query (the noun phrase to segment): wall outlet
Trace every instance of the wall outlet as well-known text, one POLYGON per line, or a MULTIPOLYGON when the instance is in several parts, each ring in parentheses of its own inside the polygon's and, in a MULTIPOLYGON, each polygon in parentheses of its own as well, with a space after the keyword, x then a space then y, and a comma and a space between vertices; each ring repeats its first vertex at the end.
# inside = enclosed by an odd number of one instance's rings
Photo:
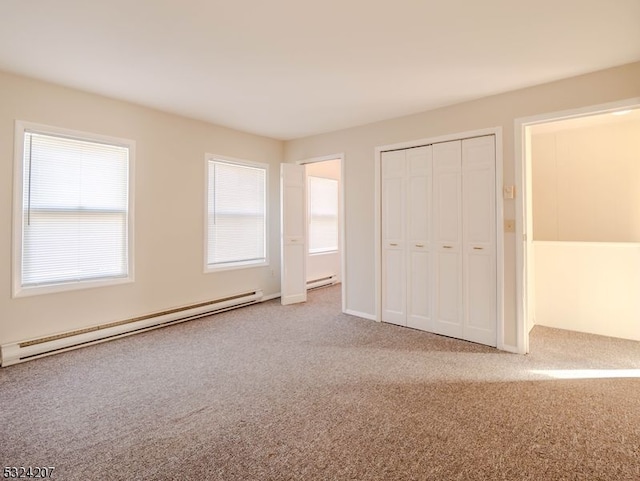
POLYGON ((504 222, 504 232, 511 233, 515 233, 515 220, 511 219, 505 219, 504 222))

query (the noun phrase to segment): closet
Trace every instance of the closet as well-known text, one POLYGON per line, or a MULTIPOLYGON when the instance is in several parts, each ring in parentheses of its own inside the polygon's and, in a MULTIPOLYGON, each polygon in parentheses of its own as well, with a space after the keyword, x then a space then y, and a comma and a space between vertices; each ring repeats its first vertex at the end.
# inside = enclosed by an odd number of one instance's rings
POLYGON ((495 138, 491 135, 392 151, 383 152, 381 161, 382 293, 382 321, 489 345, 496 346, 497 307, 496 302, 496 237, 495 172, 495 138))

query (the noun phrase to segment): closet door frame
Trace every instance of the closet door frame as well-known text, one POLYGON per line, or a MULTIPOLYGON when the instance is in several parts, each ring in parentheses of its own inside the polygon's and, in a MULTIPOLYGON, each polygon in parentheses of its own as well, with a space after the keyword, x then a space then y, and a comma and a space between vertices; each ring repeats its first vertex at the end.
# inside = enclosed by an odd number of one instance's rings
POLYGON ((382 222, 381 199, 381 158, 384 151, 417 147, 431 144, 491 135, 495 135, 495 197, 496 219, 495 225, 496 253, 496 305, 497 323, 496 328, 498 349, 512 351, 512 347, 505 344, 505 336, 504 315, 505 307, 504 256, 505 258, 503 225, 504 213, 504 204, 502 195, 503 175, 502 127, 462 132, 442 136, 419 139, 413 141, 377 146, 374 150, 375 172, 375 272, 375 291, 376 321, 382 322, 382 286, 381 271, 382 255, 381 226, 382 222))

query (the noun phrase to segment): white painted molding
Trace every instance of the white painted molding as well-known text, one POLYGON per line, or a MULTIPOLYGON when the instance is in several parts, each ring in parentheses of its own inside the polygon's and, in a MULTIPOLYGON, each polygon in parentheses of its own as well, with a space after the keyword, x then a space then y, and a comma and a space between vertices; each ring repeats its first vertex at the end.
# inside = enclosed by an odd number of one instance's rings
POLYGON ((361 318, 367 319, 369 320, 376 321, 376 316, 372 314, 364 313, 362 312, 349 309, 342 311, 346 314, 361 318))
POLYGON ((273 299, 280 298, 282 293, 278 292, 277 293, 264 296, 263 297, 261 301, 262 302, 268 301, 273 299))
POLYGON ((307 293, 306 288, 304 294, 300 294, 283 297, 281 295, 281 301, 283 306, 285 305, 289 305, 297 303, 302 303, 306 301, 307 299, 307 293))
POLYGON ((502 345, 502 346, 498 348, 503 351, 515 354, 523 354, 519 349, 517 346, 507 345, 502 345))
POLYGON ((263 294, 261 290, 254 291, 216 300, 183 307, 179 307, 126 320, 55 334, 36 339, 31 339, 0 345, 0 365, 4 367, 26 361, 99 343, 174 324, 179 323, 260 302, 263 298, 263 294))

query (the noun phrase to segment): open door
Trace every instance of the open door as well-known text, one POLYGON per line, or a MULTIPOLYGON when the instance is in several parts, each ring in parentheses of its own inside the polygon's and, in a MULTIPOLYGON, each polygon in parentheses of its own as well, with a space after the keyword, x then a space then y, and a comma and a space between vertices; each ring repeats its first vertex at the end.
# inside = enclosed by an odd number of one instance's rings
POLYGON ((307 251, 305 235, 306 203, 305 180, 305 171, 303 166, 283 163, 281 167, 281 304, 286 305, 306 301, 307 296, 306 277, 306 255, 307 251))

